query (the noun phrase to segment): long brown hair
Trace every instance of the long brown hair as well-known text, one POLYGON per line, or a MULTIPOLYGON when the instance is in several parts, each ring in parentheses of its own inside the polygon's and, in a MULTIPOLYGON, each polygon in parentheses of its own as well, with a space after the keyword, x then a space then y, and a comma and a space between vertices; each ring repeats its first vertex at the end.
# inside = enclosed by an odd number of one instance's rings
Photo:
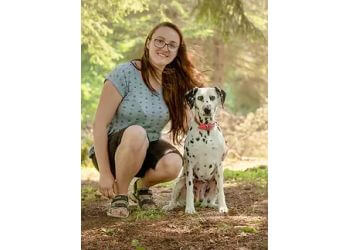
POLYGON ((154 27, 146 38, 143 55, 141 59, 141 71, 142 77, 146 85, 152 92, 156 92, 154 88, 151 85, 149 79, 151 74, 153 78, 158 79, 155 67, 149 62, 149 52, 147 45, 156 30, 160 27, 167 27, 171 28, 177 32, 180 38, 180 44, 176 56, 172 62, 165 67, 162 73, 162 89, 164 100, 169 110, 171 125, 170 131, 172 134, 173 141, 175 144, 179 144, 187 132, 188 128, 185 124, 187 124, 185 94, 189 90, 195 87, 204 87, 206 78, 194 67, 191 61, 181 32, 177 26, 168 22, 163 22, 154 27))

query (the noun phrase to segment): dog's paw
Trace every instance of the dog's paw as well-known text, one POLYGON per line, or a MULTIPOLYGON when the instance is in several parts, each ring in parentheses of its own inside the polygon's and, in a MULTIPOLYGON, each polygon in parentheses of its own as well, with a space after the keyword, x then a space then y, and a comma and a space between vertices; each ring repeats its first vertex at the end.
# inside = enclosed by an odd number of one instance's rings
POLYGON ((228 208, 225 206, 223 207, 219 207, 219 213, 227 213, 228 212, 228 208))
POLYGON ((192 214, 196 213, 194 206, 190 207, 186 206, 185 211, 185 213, 192 214))
POLYGON ((175 207, 175 205, 170 203, 171 204, 166 205, 162 207, 162 210, 166 211, 170 211, 174 209, 175 207))

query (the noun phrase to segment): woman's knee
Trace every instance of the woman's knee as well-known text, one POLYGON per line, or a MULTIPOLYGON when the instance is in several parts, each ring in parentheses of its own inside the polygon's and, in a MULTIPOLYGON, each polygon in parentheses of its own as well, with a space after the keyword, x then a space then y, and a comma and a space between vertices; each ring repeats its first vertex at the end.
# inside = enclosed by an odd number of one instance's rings
POLYGON ((182 159, 179 154, 174 153, 170 153, 162 157, 160 161, 161 167, 162 169, 169 178, 174 179, 178 176, 181 170, 182 166, 182 159))
POLYGON ((125 130, 120 144, 125 146, 130 150, 134 152, 140 152, 145 145, 147 150, 149 143, 146 130, 142 127, 138 125, 132 125, 125 130))

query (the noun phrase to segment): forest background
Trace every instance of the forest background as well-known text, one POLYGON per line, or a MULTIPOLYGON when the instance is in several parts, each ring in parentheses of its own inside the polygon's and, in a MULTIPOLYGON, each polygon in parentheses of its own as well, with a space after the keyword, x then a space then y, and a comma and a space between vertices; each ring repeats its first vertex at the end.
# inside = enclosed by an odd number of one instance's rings
POLYGON ((267 158, 267 98, 268 94, 267 73, 267 0, 224 0, 220 1, 204 0, 191 1, 183 0, 173 0, 169 1, 153 0, 83 0, 82 6, 81 73, 81 132, 82 145, 81 156, 82 166, 91 166, 87 153, 88 148, 92 143, 92 124, 103 84, 105 75, 120 63, 133 59, 141 57, 146 36, 155 25, 163 21, 170 21, 179 26, 183 33, 189 51, 197 67, 208 76, 210 85, 222 87, 227 93, 225 105, 224 121, 221 121, 227 136, 233 136, 230 140, 231 157, 236 158, 247 156, 267 158), (259 140, 263 145, 248 145, 242 142, 258 131, 266 131, 263 139, 254 137, 255 141, 259 140), (260 107, 259 114, 255 115, 260 107), (254 117, 259 116, 259 121, 254 117), (254 151, 256 147, 260 148, 254 151))

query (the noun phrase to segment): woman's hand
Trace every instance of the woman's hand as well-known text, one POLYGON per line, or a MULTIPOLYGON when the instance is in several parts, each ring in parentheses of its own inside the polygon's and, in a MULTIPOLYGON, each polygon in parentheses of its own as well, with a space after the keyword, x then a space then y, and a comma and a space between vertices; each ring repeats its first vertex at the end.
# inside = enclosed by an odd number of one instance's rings
POLYGON ((112 174, 101 174, 100 172, 99 185, 99 190, 101 193, 103 195, 109 198, 113 198, 116 194, 117 196, 117 186, 115 182, 114 178, 112 174))

